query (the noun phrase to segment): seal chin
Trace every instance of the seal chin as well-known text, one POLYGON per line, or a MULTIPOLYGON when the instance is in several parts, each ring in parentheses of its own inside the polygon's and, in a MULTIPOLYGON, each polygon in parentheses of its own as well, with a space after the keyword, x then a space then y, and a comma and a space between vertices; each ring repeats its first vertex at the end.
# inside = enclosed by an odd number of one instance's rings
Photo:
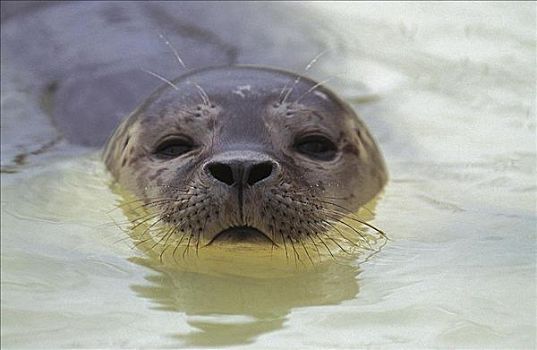
POLYGON ((224 243, 273 243, 273 241, 264 233, 258 229, 250 226, 235 226, 223 230, 214 236, 214 238, 207 244, 209 245, 215 242, 224 243))

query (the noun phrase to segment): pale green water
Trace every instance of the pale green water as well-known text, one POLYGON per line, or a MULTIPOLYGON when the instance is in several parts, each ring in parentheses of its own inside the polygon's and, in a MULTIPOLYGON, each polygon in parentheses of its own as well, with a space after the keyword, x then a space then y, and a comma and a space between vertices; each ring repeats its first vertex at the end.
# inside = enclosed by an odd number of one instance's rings
MULTIPOLYGON (((319 265, 316 269, 292 272, 292 267, 255 276, 250 271, 256 267, 237 264, 236 275, 204 272, 203 265, 190 272, 163 266, 130 247, 129 237, 112 223, 125 220, 121 211, 111 211, 118 199, 108 187, 108 177, 95 154, 59 145, 43 155, 34 157, 16 173, 2 173, 1 261, 2 267, 2 348, 113 347, 200 347, 229 346, 249 348, 463 348, 533 349, 536 345, 536 223, 535 44, 535 4, 469 4, 361 4, 354 7, 317 4, 313 8, 345 42, 333 43, 354 51, 355 62, 319 63, 320 75, 347 71, 345 82, 334 82, 332 86, 353 102, 382 145, 392 178, 376 207, 374 223, 388 232, 391 239, 382 251, 365 263, 344 259, 319 265)), ((25 100, 24 92, 13 93, 2 72, 2 152, 11 152, 9 137, 21 136, 20 123, 25 122, 24 132, 38 142, 50 132, 44 127, 32 130, 34 114, 20 109, 14 101, 25 100)))

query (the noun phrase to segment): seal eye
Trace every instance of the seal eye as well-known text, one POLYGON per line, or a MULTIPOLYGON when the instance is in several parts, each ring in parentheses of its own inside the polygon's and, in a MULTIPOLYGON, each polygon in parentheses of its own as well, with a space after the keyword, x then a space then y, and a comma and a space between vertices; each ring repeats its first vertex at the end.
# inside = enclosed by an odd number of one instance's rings
POLYGON ((332 141, 325 137, 321 135, 310 135, 298 139, 295 143, 294 147, 298 152, 311 158, 317 160, 328 161, 334 159, 336 155, 337 151, 337 147, 332 141))
POLYGON ((175 158, 191 151, 194 147, 193 143, 191 140, 183 138, 172 138, 164 141, 159 145, 154 152, 159 158, 168 159, 175 158))

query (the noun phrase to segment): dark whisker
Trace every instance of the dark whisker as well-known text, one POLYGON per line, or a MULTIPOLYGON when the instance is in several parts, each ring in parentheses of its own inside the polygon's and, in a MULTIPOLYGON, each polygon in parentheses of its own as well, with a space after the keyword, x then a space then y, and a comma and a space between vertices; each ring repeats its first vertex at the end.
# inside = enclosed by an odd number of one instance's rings
POLYGON ((298 261, 301 261, 300 257, 293 242, 293 239, 289 237, 288 237, 290 242, 293 249, 295 260, 294 258, 295 264, 295 266, 298 266, 298 261))
POLYGON ((167 243, 171 236, 172 237, 176 232, 177 234, 177 231, 175 227, 172 227, 169 234, 164 243, 164 248, 159 255, 159 259, 162 264, 163 260, 163 257, 164 253, 169 246, 167 243))
POLYGON ((365 237, 364 237, 363 233, 359 231, 359 230, 352 226, 347 223, 340 218, 333 216, 329 216, 326 212, 327 217, 335 222, 343 225, 347 227, 360 236, 362 240, 368 244, 369 246, 368 239, 365 237))
POLYGON ((286 258, 287 262, 289 259, 288 253, 287 249, 287 246, 284 234, 283 233, 280 228, 280 233, 283 241, 284 247, 286 258))
POLYGON ((171 203, 180 202, 183 200, 181 199, 161 199, 163 200, 150 201, 152 202, 145 203, 133 208, 127 208, 131 211, 135 211, 142 208, 147 209, 158 206, 163 204, 167 204, 171 203))
MULTIPOLYGON (((124 202, 120 204, 117 204, 116 207, 106 212, 108 214, 119 209, 121 209, 124 207, 138 202, 139 203, 144 203, 146 199, 136 199, 138 200, 133 200, 128 202, 124 202)), ((161 198, 153 198, 149 200, 157 200, 166 199, 163 197, 161 198)))
POLYGON ((170 188, 175 189, 174 193, 178 193, 191 194, 192 192, 188 190, 185 190, 185 187, 195 190, 201 190, 199 189, 207 190, 207 187, 200 184, 200 188, 190 185, 185 185, 182 187, 175 186, 171 185, 149 185, 145 187, 148 188, 159 188, 157 189, 166 188, 170 188))
POLYGON ((373 229, 383 236, 388 239, 386 233, 381 230, 373 225, 366 222, 356 217, 356 216, 353 212, 346 208, 340 205, 330 202, 320 200, 320 202, 327 204, 332 205, 345 211, 344 215, 351 215, 350 219, 351 219, 359 223, 367 226, 373 229))
POLYGON ((311 257, 302 239, 297 240, 300 242, 305 253, 310 261, 313 266, 314 264, 314 262, 311 257))
POLYGON ((313 232, 315 236, 316 236, 326 249, 332 258, 335 259, 335 257, 328 246, 327 245, 322 238, 317 232, 313 232))
MULTIPOLYGON (((147 217, 146 217, 141 221, 137 223, 136 223, 129 229, 134 230, 143 224, 147 222, 160 216, 160 214, 156 213, 158 214, 151 215, 147 217)), ((135 221, 139 219, 134 220, 135 221)))
MULTIPOLYGON (((154 226, 161 222, 162 222, 163 218, 158 218, 158 219, 144 230, 140 236, 140 237, 144 237, 154 226)), ((137 226, 139 226, 138 224, 137 226)))
MULTIPOLYGON (((134 243, 134 244, 133 248, 137 248, 142 245, 150 241, 153 241, 154 243, 155 237, 150 235, 144 239, 145 233, 144 236, 139 236, 134 243)), ((147 249, 150 250, 154 249, 153 248, 153 246, 151 249, 147 249)), ((157 235, 156 235, 157 237, 159 236, 157 235)))
POLYGON ((179 239, 177 244, 174 249, 172 253, 172 257, 173 257, 175 262, 177 262, 176 257, 175 259, 175 254, 180 245, 184 239, 186 235, 185 231, 184 233, 183 231, 180 239, 179 239))
POLYGON ((183 259, 185 259, 185 254, 189 255, 188 254, 190 246, 190 243, 192 239, 192 234, 187 235, 189 236, 187 243, 187 245, 184 251, 183 252, 183 259))
POLYGON ((326 237, 328 239, 338 246, 341 250, 342 251, 347 254, 349 255, 353 255, 350 253, 345 249, 335 240, 329 235, 325 233, 324 234, 326 237))
POLYGON ((306 237, 308 237, 308 238, 312 243, 318 254, 318 257, 320 261, 321 259, 321 255, 319 250, 315 242, 312 238, 310 234, 307 234, 306 237))
MULTIPOLYGON (((369 247, 365 247, 358 244, 349 238, 345 236, 337 226, 337 224, 345 224, 345 223, 338 220, 333 223, 327 220, 326 219, 325 223, 338 232, 341 237, 347 241, 347 242, 355 247, 359 248, 363 248, 368 250, 372 250, 369 248, 371 248, 369 243, 359 232, 358 234, 362 237, 364 241, 369 247)), ((350 227, 352 230, 356 232, 354 228, 350 227)))
POLYGON ((153 249, 165 239, 168 235, 172 233, 173 229, 173 227, 171 228, 156 242, 155 243, 151 248, 152 249, 153 249))

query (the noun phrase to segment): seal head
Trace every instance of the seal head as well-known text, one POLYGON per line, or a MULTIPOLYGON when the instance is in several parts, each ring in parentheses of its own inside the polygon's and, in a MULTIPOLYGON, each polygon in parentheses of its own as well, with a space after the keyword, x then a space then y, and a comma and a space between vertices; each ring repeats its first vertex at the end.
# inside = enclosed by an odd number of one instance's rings
POLYGON ((106 166, 121 185, 158 213, 162 222, 171 225, 177 234, 207 244, 217 241, 271 241, 276 244, 304 240, 319 240, 335 221, 365 204, 381 190, 387 179, 386 169, 379 149, 365 126, 350 107, 331 91, 310 79, 280 70, 248 66, 209 68, 191 72, 165 85, 155 92, 122 123, 109 140, 104 152, 106 166))

